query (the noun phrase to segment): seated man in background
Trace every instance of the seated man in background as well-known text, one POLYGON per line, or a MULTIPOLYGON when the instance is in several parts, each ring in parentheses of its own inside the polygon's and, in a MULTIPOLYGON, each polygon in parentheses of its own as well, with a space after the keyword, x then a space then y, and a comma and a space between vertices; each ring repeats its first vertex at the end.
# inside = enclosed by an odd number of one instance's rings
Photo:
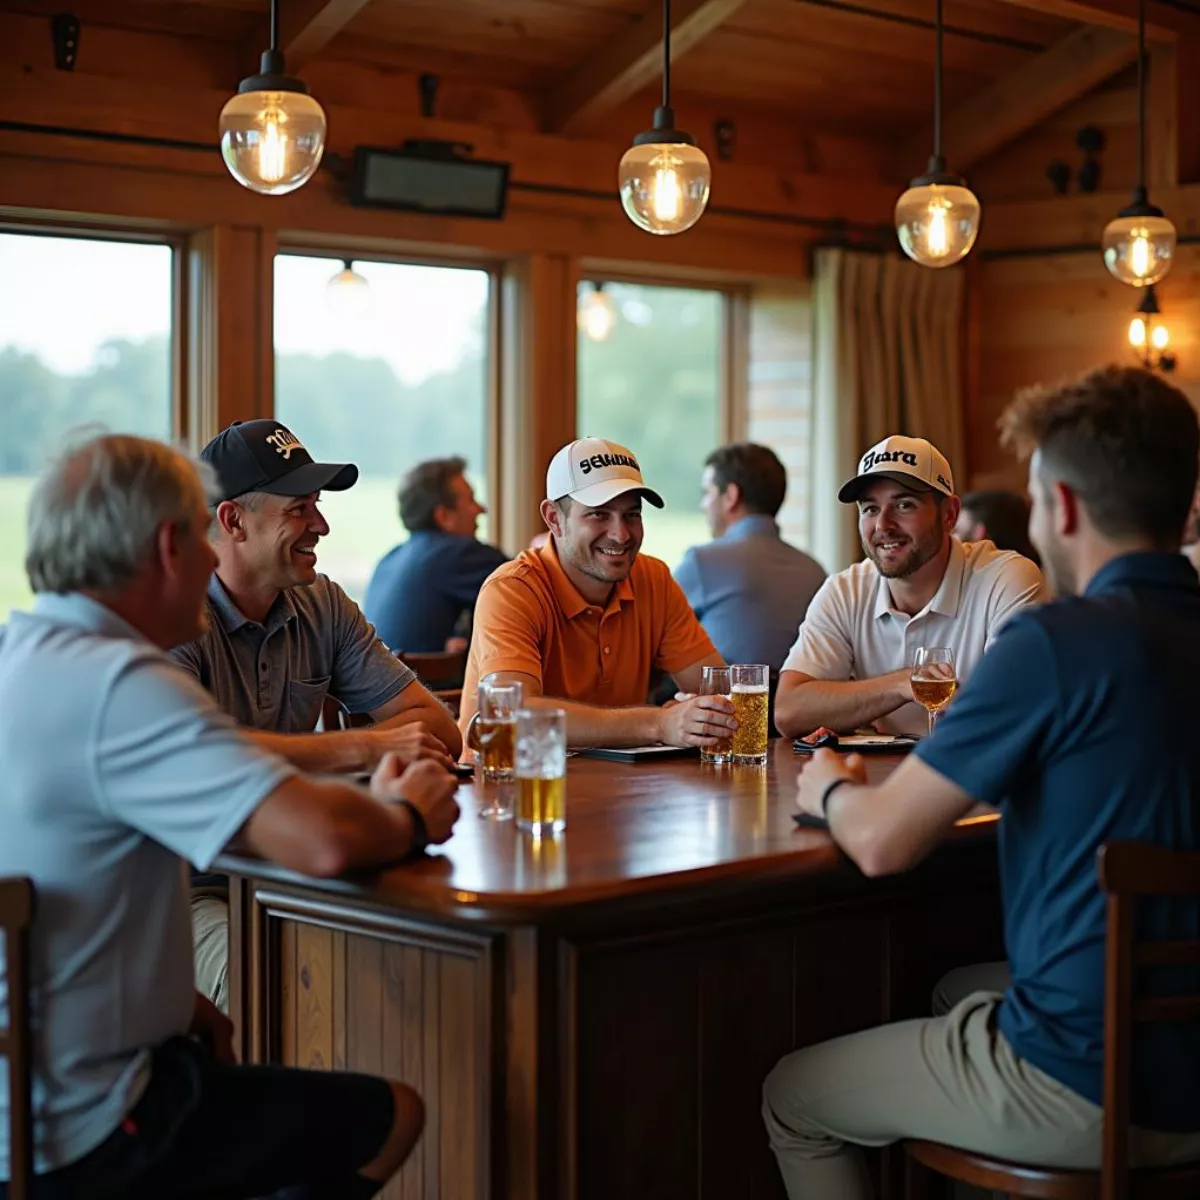
MULTIPOLYGON (((208 584, 205 631, 199 638, 170 652, 177 663, 202 684, 260 745, 306 771, 352 772, 373 770, 387 752, 395 752, 405 763, 429 756, 449 766, 461 751, 461 740, 452 716, 380 641, 359 610, 338 585, 316 571, 316 544, 330 530, 317 506, 319 491, 348 489, 358 478, 354 465, 316 463, 289 430, 268 419, 232 425, 207 444, 200 457, 212 467, 217 479, 212 537, 218 565, 208 584), (327 695, 353 714, 367 714, 376 723, 370 728, 315 732, 327 695)), ((227 1002, 227 886, 222 878, 196 879, 193 900, 198 986, 223 1008, 227 1002)))
POLYGON ((563 447, 550 462, 541 513, 551 537, 540 551, 527 550, 494 573, 480 591, 460 713, 464 731, 477 709, 478 682, 493 677, 511 678, 524 684, 526 704, 545 696, 567 712, 568 740, 574 745, 627 746, 660 742, 680 746, 711 744, 737 727, 728 699, 700 696, 661 709, 647 704, 652 668, 671 674, 682 692, 699 692, 702 666, 723 663, 664 562, 638 554, 643 540, 642 501, 663 507, 661 497, 646 486, 635 458, 627 448, 601 439, 583 438, 563 447))
MULTIPOLYGON (((977 802, 996 806, 1005 933, 1012 975, 1008 985, 960 996, 946 1015, 888 1025, 800 1050, 783 1059, 765 1083, 763 1117, 792 1200, 865 1200, 871 1194, 856 1143, 878 1147, 903 1138, 928 1139, 1026 1165, 1095 1171, 1100 1164, 1103 1127, 1106 896, 1097 884, 1096 851, 1111 840, 1141 841, 1176 850, 1200 851, 1200 744, 1195 735, 1195 688, 1200 669, 1200 586, 1178 549, 1197 474, 1200 431, 1187 397, 1154 373, 1110 366, 1062 388, 1021 395, 1002 418, 1005 440, 1030 457, 1031 533, 1059 600, 1014 616, 931 736, 879 786, 866 786, 862 760, 819 751, 800 777, 799 807, 826 816, 832 837, 868 876, 900 872, 920 862, 977 802)), ((1130 1080, 1132 1165, 1200 1160, 1200 1028, 1181 1022, 1139 1027, 1130 1080)), ((1138 906, 1139 935, 1152 942, 1200 935, 1200 904, 1154 899, 1138 906)), ((1143 980, 1159 996, 1188 981, 1158 968, 1143 980)))
POLYGON ((962 509, 953 533, 963 542, 991 541, 998 549, 1014 551, 1036 563, 1041 563, 1028 534, 1029 506, 1024 497, 1014 492, 994 490, 968 493, 961 498, 962 509))
MULTIPOLYGON (((35 604, 0 631, 0 748, 8 777, 0 795, 0 875, 29 875, 38 894, 31 936, 34 1138, 37 1200, 138 1200, 260 1197, 291 1187, 311 1200, 373 1196, 400 1167, 423 1128, 422 1101, 407 1085, 355 1074, 235 1065, 231 1024, 195 989, 182 856, 203 870, 231 843, 295 871, 324 876, 394 862, 430 841, 445 842, 458 815, 454 778, 434 761, 402 769, 395 756, 384 757, 367 792, 343 782, 312 779, 258 745, 162 652, 198 635, 206 620, 205 589, 214 564, 204 483, 188 458, 163 444, 135 437, 98 437, 49 467, 31 498, 26 562, 35 604)), ((0 1180, 9 1178, 8 1072, 0 1072, 0 1180)))
POLYGON ((422 462, 407 473, 399 488, 399 516, 411 537, 390 551, 378 564, 367 587, 363 610, 382 640, 395 652, 438 652, 455 648, 460 636, 469 635, 471 619, 479 589, 490 574, 508 559, 502 551, 477 539, 478 518, 486 512, 464 475, 466 460, 457 457, 422 462))
POLYGON ((928 730, 927 711, 912 700, 910 673, 916 648, 948 647, 953 650, 958 681, 966 682, 999 629, 1016 610, 1044 599, 1041 572, 1027 559, 984 542, 964 546, 952 533, 961 510, 949 465, 939 451, 924 440, 894 435, 871 448, 861 459, 859 473, 840 489, 839 501, 858 505, 860 537, 867 559, 829 578, 813 601, 783 668, 776 699, 775 723, 784 736, 801 737, 822 726, 844 733, 874 723, 881 731, 920 735, 928 730))
POLYGON ((724 446, 708 456, 702 475, 702 507, 714 541, 688 550, 674 574, 698 619, 727 663, 766 663, 776 677, 812 599, 825 579, 825 571, 811 556, 783 541, 775 518, 786 496, 787 476, 783 464, 768 447, 747 443, 724 446))

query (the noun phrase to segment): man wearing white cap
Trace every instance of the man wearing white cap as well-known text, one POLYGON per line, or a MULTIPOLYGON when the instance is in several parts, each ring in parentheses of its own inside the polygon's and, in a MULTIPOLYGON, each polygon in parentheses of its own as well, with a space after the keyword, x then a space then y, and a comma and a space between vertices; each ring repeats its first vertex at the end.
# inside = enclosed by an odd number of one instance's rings
POLYGON ((527 551, 495 571, 479 593, 459 719, 464 731, 476 711, 479 681, 498 677, 522 682, 526 703, 549 696, 568 713, 568 740, 574 745, 626 746, 658 742, 681 746, 710 744, 736 727, 730 703, 722 697, 698 696, 660 709, 647 704, 652 669, 667 671, 683 692, 698 693, 702 666, 723 663, 664 562, 641 555, 643 501, 663 508, 662 497, 645 485, 637 460, 628 448, 602 439, 583 438, 561 449, 550 463, 541 514, 551 534, 545 547, 527 551))
POLYGON ((1031 561, 985 541, 965 545, 952 534, 961 506, 947 459, 926 440, 893 435, 865 452, 856 475, 839 490, 839 501, 858 505, 860 538, 867 558, 827 580, 813 600, 783 668, 776 701, 775 723, 785 736, 803 736, 821 726, 844 732, 871 725, 887 733, 922 734, 928 730, 927 712, 913 700, 909 675, 917 648, 949 647, 953 652, 957 678, 964 683, 1003 624, 1018 609, 1045 599, 1040 571, 1031 561))

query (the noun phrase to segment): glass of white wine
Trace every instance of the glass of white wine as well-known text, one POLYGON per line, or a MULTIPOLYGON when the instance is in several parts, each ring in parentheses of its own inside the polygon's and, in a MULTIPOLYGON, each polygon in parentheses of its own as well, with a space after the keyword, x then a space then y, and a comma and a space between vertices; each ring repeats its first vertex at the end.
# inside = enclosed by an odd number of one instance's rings
POLYGON ((916 651, 910 677, 911 688, 914 699, 928 710, 929 734, 933 734, 937 718, 950 702, 958 688, 953 651, 950 647, 920 647, 916 651))

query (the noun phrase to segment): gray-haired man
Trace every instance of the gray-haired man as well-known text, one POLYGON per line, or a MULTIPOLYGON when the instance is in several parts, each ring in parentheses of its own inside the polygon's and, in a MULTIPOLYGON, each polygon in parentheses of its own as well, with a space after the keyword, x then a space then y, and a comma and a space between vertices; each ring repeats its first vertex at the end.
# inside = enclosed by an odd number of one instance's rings
MULTIPOLYGON (((324 876, 395 860, 431 841, 446 841, 458 814, 454 778, 434 761, 402 770, 398 758, 386 757, 371 780, 374 797, 346 783, 313 780, 257 745, 164 652, 203 630, 205 588, 214 565, 204 485, 188 458, 158 443, 134 437, 102 437, 83 444, 47 471, 31 499, 27 567, 36 598, 31 613, 15 613, 0 635, 0 751, 8 778, 0 794, 0 873, 31 876, 39 897, 32 932, 35 1152, 39 1200, 256 1197, 294 1186, 308 1199, 373 1196, 399 1168, 421 1132, 421 1100, 405 1085, 362 1076, 235 1065, 230 1024, 194 987, 188 907, 181 857, 204 870, 231 841, 294 870, 324 876), (194 1035, 208 1035, 211 1053, 194 1035)), ((0 1075, 0 1180, 8 1175, 7 1079, 0 1075)))

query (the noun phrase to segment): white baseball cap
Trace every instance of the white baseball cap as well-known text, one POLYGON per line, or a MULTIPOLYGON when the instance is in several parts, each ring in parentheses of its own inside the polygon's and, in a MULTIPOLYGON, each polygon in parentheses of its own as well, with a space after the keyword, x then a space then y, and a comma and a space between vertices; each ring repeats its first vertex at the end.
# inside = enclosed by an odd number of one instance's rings
POLYGON ((857 501, 866 483, 877 477, 890 478, 900 482, 915 480, 927 488, 948 495, 954 495, 954 481, 948 462, 938 449, 925 439, 894 435, 879 442, 864 454, 859 463, 858 474, 844 484, 838 494, 838 499, 845 504, 857 501))
POLYGON ((614 442, 597 438, 583 438, 569 444, 558 451, 551 461, 547 472, 546 495, 549 500, 554 501, 567 497, 589 506, 601 505, 631 490, 639 490, 649 502, 659 508, 665 507, 662 497, 645 485, 638 462, 630 450, 614 442))

